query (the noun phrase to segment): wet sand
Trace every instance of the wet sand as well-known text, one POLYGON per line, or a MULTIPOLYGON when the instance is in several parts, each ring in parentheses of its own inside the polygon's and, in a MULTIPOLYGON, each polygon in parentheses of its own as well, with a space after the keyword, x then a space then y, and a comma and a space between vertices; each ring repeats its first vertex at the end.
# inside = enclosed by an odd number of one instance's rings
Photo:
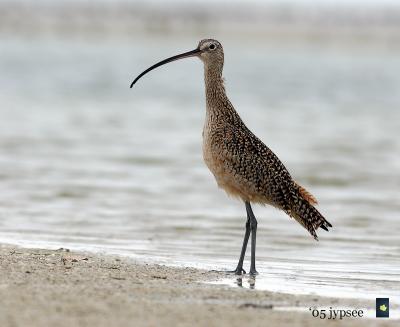
MULTIPOLYGON (((158 265, 140 263, 124 257, 71 252, 65 249, 54 250, 28 249, 7 245, 0 245, 0 327, 27 326, 136 326, 259 326, 321 326, 321 319, 312 317, 310 311, 282 310, 286 307, 335 307, 374 308, 374 301, 363 301, 312 296, 298 296, 261 291, 250 289, 205 283, 227 277, 224 273, 211 272, 190 268, 175 268, 158 265)), ((325 320, 324 323, 347 326, 393 326, 399 322, 362 318, 347 318, 342 320, 325 320)))

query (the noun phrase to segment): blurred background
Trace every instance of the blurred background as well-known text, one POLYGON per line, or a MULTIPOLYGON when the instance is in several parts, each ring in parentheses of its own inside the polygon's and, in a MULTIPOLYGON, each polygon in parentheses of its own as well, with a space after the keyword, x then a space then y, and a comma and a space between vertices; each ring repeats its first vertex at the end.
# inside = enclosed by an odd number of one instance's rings
POLYGON ((244 206, 217 189, 214 179, 202 161, 201 138, 205 109, 202 63, 194 58, 169 64, 147 75, 131 90, 129 86, 133 78, 147 67, 162 59, 195 48, 200 38, 216 38, 224 45, 226 86, 229 97, 246 124, 279 156, 294 177, 319 199, 321 211, 334 226, 330 233, 319 232, 320 242, 316 243, 302 227, 277 210, 267 207, 254 207, 259 222, 258 245, 258 287, 279 291, 363 297, 376 295, 398 297, 400 270, 400 191, 400 7, 397 1, 289 1, 114 1, 88 1, 0 0, 0 241, 28 246, 63 247, 122 254, 156 262, 213 269, 234 269, 240 251, 245 220, 244 206))

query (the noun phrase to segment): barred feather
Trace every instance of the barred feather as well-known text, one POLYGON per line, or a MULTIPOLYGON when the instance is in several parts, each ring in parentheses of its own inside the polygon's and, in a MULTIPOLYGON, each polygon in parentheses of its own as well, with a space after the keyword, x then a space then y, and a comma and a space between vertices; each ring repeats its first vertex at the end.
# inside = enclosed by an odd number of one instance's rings
POLYGON ((314 239, 318 240, 317 236, 316 231, 320 227, 328 232, 328 228, 332 226, 313 205, 307 200, 299 196, 294 202, 293 207, 291 211, 291 216, 297 220, 303 227, 307 229, 314 238, 314 239))

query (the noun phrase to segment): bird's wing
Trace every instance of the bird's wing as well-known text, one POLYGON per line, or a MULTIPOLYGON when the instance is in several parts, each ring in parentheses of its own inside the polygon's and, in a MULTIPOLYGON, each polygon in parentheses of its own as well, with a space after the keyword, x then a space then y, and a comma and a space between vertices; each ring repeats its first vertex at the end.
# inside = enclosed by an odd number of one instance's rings
POLYGON ((297 220, 303 227, 307 229, 314 238, 318 239, 315 230, 321 227, 326 230, 332 225, 312 206, 316 203, 316 199, 307 191, 293 180, 286 168, 276 155, 260 140, 252 133, 247 129, 234 126, 224 126, 215 131, 211 141, 212 149, 214 153, 218 153, 226 170, 230 171, 233 178, 242 179, 250 187, 262 197, 264 197, 265 202, 285 211, 288 215, 297 220))
POLYGON ((265 202, 273 205, 286 211, 290 211, 290 192, 294 191, 292 178, 286 168, 276 155, 260 140, 252 133, 247 128, 228 125, 215 130, 212 136, 211 145, 213 153, 218 153, 221 158, 226 170, 229 170, 235 178, 241 178, 258 193, 261 197, 265 197, 265 202))

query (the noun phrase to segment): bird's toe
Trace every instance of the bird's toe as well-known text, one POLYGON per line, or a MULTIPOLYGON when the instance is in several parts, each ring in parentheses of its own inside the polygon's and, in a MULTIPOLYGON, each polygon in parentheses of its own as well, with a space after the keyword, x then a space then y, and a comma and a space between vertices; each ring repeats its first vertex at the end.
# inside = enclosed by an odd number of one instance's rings
POLYGON ((217 272, 229 274, 240 275, 245 275, 246 273, 246 271, 242 268, 237 268, 234 270, 212 270, 212 272, 217 272))

